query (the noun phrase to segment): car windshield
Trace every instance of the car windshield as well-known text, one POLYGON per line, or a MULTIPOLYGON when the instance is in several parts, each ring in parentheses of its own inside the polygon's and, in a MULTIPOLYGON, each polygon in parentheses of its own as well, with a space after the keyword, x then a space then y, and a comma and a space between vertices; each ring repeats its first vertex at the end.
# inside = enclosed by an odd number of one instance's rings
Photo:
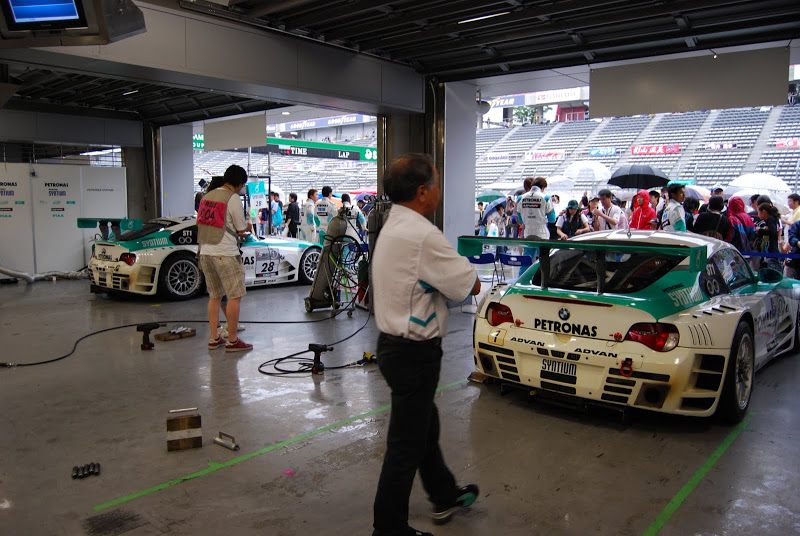
MULTIPOLYGON (((646 288, 661 278, 679 264, 686 256, 654 255, 650 253, 634 253, 600 252, 581 250, 565 250, 557 250, 550 258, 550 268, 546 286, 559 289, 596 292, 598 288, 598 258, 605 263, 603 292, 624 294, 637 292, 646 288)), ((532 283, 541 286, 541 273, 542 267, 540 263, 540 270, 533 276, 532 283)))
POLYGON ((176 225, 177 223, 171 220, 152 220, 143 224, 142 229, 136 230, 126 231, 122 233, 119 241, 125 241, 136 240, 158 231, 164 228, 167 228, 176 225))

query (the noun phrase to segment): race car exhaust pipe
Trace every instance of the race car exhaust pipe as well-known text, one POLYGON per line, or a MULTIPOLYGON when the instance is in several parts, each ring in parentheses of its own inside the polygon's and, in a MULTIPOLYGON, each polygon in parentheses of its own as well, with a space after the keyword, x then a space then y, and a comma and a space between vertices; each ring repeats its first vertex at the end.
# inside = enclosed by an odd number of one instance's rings
POLYGON ((663 406, 664 402, 669 391, 670 386, 667 384, 654 384, 644 383, 641 387, 635 405, 659 409, 663 406))

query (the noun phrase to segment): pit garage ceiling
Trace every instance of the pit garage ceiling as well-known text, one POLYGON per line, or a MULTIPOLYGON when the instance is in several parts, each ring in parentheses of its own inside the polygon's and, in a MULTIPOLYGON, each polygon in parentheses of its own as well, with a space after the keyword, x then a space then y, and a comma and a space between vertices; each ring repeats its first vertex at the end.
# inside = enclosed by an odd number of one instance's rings
MULTIPOLYGON (((183 8, 238 22, 297 39, 306 39, 404 64, 438 81, 472 80, 506 74, 580 66, 685 52, 790 40, 800 36, 800 3, 796 0, 723 1, 707 0, 507 0, 503 1, 471 0, 218 0, 214 2, 174 0, 183 8)), ((61 113, 75 113, 144 120, 157 125, 177 124, 283 107, 281 103, 149 83, 29 65, 0 63, 0 82, 19 86, 4 108, 61 113)))

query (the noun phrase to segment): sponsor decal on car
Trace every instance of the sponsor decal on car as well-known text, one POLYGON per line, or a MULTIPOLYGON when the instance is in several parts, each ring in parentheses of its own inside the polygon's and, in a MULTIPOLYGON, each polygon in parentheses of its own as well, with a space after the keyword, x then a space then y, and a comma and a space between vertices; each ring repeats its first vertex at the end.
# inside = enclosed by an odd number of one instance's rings
POLYGON ((573 363, 548 359, 542 359, 542 372, 552 372, 558 374, 562 374, 570 376, 577 376, 577 365, 573 363))
POLYGON ((597 326, 590 326, 586 325, 547 319, 536 318, 534 321, 534 325, 533 329, 539 329, 545 331, 550 331, 556 333, 561 333, 592 337, 596 337, 597 333, 597 326))
POLYGON ((534 340, 517 337, 516 336, 510 338, 510 342, 518 342, 526 344, 533 346, 544 346, 546 345, 542 342, 534 340))
POLYGON ((146 248, 162 246, 166 246, 170 244, 167 237, 160 237, 158 238, 148 239, 141 242, 143 248, 146 248))
POLYGON ((600 356, 604 356, 617 358, 618 354, 610 352, 601 351, 597 351, 590 349, 583 349, 579 348, 575 350, 576 353, 580 353, 600 356))
POLYGON ((504 341, 506 330, 497 328, 492 330, 491 330, 488 336, 488 342, 502 346, 504 345, 504 341))

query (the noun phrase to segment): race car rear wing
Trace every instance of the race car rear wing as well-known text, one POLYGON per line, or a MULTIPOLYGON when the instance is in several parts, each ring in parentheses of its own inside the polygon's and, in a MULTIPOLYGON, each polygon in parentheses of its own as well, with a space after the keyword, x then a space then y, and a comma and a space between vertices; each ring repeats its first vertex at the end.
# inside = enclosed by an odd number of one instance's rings
POLYGON ((143 225, 142 219, 114 218, 77 218, 77 224, 78 228, 85 229, 92 229, 99 226, 100 233, 103 240, 108 240, 109 236, 108 226, 111 225, 111 230, 116 240, 120 236, 122 232, 130 230, 141 230, 143 225))
MULTIPOLYGON (((458 237, 458 253, 464 256, 474 256, 482 254, 484 245, 537 248, 541 250, 539 261, 542 266, 541 275, 541 287, 547 290, 550 271, 550 251, 557 249, 567 249, 591 251, 601 251, 605 253, 649 253, 655 255, 680 256, 689 258, 689 271, 698 272, 705 270, 707 261, 707 246, 702 246, 622 244, 617 241, 605 240, 580 241, 548 240, 533 240, 509 238, 466 236, 458 237)), ((598 272, 605 271, 605 259, 602 255, 597 262, 598 272)), ((603 294, 602 283, 605 277, 598 277, 598 293, 603 294)))

